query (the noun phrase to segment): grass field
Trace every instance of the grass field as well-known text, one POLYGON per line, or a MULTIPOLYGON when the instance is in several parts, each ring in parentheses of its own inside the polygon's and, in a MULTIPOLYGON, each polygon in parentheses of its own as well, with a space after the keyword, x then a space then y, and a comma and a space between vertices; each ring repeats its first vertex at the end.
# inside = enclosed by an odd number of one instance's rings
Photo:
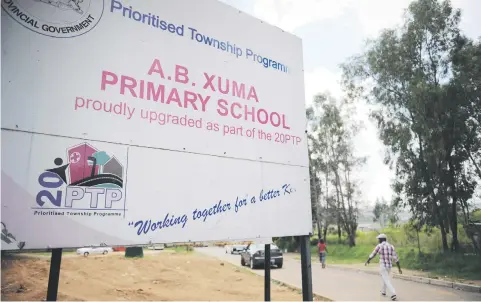
MULTIPOLYGON (((442 254, 440 253, 423 253, 419 254, 414 248, 400 246, 395 248, 403 268, 428 272, 430 275, 435 276, 458 278, 470 280, 481 280, 481 264, 480 257, 475 255, 469 255, 449 253, 442 254)), ((361 264, 365 262, 370 254, 376 245, 371 245, 361 244, 351 248, 351 247, 341 244, 328 244, 328 253, 327 262, 330 264, 361 264)), ((318 259, 318 248, 314 245, 311 251, 314 259, 318 259)), ((377 257, 370 262, 373 264, 380 262, 377 257)))
MULTIPOLYGON (((443 253, 441 247, 441 236, 439 230, 433 229, 428 232, 424 230, 418 234, 404 226, 386 228, 380 231, 386 234, 389 242, 395 246, 398 255, 403 268, 427 273, 431 276, 436 277, 471 280, 481 280, 481 256, 473 254, 472 244, 466 235, 461 225, 459 228, 459 239, 462 249, 459 253, 447 252, 443 253), (418 244, 418 236, 419 234, 419 247, 418 244)), ((364 263, 372 252, 377 243, 376 237, 379 233, 375 231, 367 232, 358 231, 356 235, 356 246, 350 247, 346 244, 348 239, 342 235, 340 241, 337 235, 332 233, 326 237, 328 252, 327 260, 328 264, 354 264, 358 265, 364 263)), ((318 260, 317 236, 311 236, 312 253, 313 259, 318 260)), ((378 256, 370 262, 373 264, 378 263, 378 256)), ((294 242, 288 242, 292 249, 294 242)), ((281 246, 281 248, 289 249, 289 246, 281 246)), ((448 238, 449 243, 452 240, 448 238)))

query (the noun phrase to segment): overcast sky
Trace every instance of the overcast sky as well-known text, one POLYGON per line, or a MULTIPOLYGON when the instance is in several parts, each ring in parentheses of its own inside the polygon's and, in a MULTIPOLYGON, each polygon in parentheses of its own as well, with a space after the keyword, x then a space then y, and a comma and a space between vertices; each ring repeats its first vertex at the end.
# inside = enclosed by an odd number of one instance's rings
MULTIPOLYGON (((343 95, 339 83, 340 77, 339 64, 345 62, 347 58, 361 52, 365 43, 366 39, 376 37, 381 29, 394 26, 400 23, 403 12, 412 0, 230 0, 220 0, 240 10, 302 38, 304 51, 305 81, 306 103, 310 103, 316 93, 328 91, 333 95, 338 97, 343 95)), ((356 138, 355 148, 358 154, 368 156, 368 160, 361 175, 363 200, 372 205, 377 198, 385 197, 389 201, 392 195, 390 185, 393 174, 383 163, 384 147, 378 138, 376 128, 369 120, 367 116, 369 110, 365 106, 361 106, 358 110, 358 117, 365 122, 365 128, 356 138)), ((462 18, 461 27, 465 34, 472 38, 481 37, 481 0, 452 0, 453 6, 462 10, 462 18)))

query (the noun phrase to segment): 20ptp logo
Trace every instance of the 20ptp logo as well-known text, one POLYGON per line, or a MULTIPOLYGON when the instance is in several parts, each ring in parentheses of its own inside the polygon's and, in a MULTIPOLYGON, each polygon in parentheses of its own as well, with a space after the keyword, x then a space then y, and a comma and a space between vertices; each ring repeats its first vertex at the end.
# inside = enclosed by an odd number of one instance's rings
POLYGON ((40 208, 49 209, 64 209, 81 211, 90 210, 125 211, 124 172, 124 167, 116 157, 108 154, 104 151, 100 151, 87 143, 85 143, 68 148, 66 158, 68 163, 64 164, 62 157, 58 157, 54 159, 55 168, 48 169, 39 175, 38 179, 38 183, 43 189, 39 191, 36 197, 36 203, 40 208))

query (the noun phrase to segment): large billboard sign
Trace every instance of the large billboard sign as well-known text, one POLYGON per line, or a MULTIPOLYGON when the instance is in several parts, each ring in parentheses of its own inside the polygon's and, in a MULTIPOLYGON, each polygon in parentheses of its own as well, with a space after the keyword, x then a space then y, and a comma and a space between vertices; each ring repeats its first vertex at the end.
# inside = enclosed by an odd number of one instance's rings
POLYGON ((3 231, 2 249, 61 247, 75 247, 90 244, 130 244, 239 239, 309 234, 311 230, 307 149, 304 131, 305 125, 302 50, 301 40, 217 1, 37 0, 2 0, 2 142, 2 208, 1 219, 3 231))

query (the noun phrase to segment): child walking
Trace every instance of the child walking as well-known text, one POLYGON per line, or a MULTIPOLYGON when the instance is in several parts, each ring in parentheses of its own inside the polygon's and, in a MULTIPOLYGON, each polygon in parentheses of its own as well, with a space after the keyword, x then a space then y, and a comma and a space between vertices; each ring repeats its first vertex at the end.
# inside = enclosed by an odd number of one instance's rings
POLYGON ((327 252, 327 247, 325 242, 324 239, 320 239, 319 243, 318 244, 319 249, 320 261, 322 264, 322 268, 325 268, 327 252))

